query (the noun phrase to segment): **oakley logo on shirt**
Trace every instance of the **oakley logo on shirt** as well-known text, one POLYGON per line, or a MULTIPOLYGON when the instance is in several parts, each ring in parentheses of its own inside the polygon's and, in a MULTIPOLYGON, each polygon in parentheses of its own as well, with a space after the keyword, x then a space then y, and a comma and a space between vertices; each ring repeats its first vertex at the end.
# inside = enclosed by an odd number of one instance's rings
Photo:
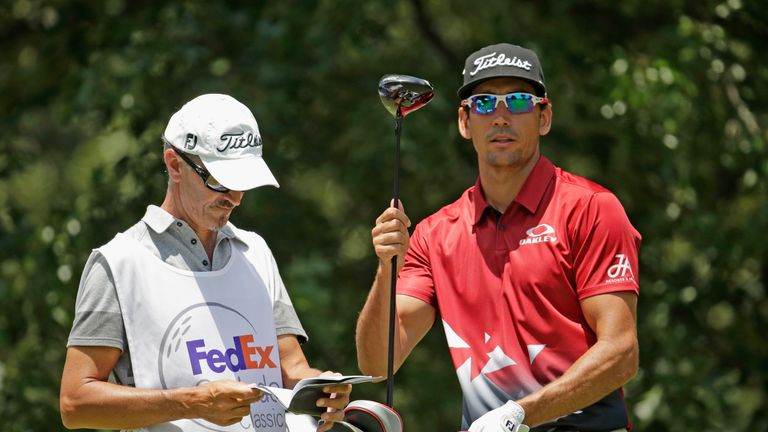
POLYGON ((540 243, 550 242, 554 243, 557 239, 554 228, 550 225, 546 224, 541 224, 527 230, 526 233, 528 237, 523 239, 519 241, 520 246, 531 244, 540 243))

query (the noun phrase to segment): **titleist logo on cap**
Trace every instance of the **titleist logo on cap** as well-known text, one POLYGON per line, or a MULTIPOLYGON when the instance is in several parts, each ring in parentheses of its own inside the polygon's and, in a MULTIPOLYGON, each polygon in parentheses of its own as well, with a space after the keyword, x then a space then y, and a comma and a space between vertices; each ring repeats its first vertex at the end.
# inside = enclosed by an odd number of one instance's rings
POLYGON ((497 54, 495 51, 494 53, 479 57, 472 62, 476 67, 470 74, 470 76, 474 76, 480 71, 497 66, 512 66, 531 71, 532 64, 527 60, 520 59, 516 56, 508 59, 504 53, 497 54))
POLYGON ((238 132, 240 133, 226 133, 221 135, 220 139, 222 143, 221 145, 216 147, 219 152, 223 152, 229 149, 234 149, 250 147, 258 147, 262 145, 261 138, 260 136, 252 133, 238 132))

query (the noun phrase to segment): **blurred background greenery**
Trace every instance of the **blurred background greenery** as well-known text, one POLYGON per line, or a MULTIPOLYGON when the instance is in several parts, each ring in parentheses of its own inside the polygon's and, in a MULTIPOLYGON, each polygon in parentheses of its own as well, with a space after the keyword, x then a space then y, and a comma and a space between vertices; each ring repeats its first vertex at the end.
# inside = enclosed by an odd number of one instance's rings
MULTIPOLYGON (((644 239, 641 255, 641 293, 638 321, 642 371, 624 390, 637 430, 767 431, 768 302, 766 298, 768 135, 768 3, 757 0, 642 0, 522 1, 394 0, 243 1, 9 0, 0 5, 0 358, 0 428, 4 431, 62 431, 58 410, 59 381, 80 273, 88 253, 140 219, 148 203, 160 204, 166 185, 159 138, 170 115, 191 97, 208 92, 229 93, 251 107, 263 132, 266 159, 282 186, 249 192, 232 221, 262 234, 273 249, 285 281, 311 340, 304 348, 315 367, 357 373, 353 326, 372 279, 376 261, 370 245, 370 228, 391 195, 393 120, 377 100, 376 83, 387 72, 427 77, 436 87, 435 101, 406 120, 403 139, 402 200, 415 222, 451 201, 475 181, 476 164, 471 144, 458 136, 455 121, 464 56, 482 46, 504 40, 534 48, 542 60, 555 113, 553 131, 543 141, 543 152, 561 167, 594 180, 615 192, 644 239)), ((395 401, 410 431, 456 431, 460 424, 460 393, 439 326, 413 354, 397 377, 395 401)), ((384 400, 384 384, 358 386, 354 397, 384 400)))

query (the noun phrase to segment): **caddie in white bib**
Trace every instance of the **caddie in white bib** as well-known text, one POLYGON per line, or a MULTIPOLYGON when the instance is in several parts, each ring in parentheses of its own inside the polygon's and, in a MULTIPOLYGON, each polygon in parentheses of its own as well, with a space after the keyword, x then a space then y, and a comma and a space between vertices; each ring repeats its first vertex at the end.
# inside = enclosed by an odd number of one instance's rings
MULTIPOLYGON (((100 250, 112 270, 122 311, 128 344, 131 354, 136 387, 159 389, 195 386, 210 381, 227 379, 282 387, 280 363, 272 311, 272 301, 261 275, 269 260, 259 248, 233 244, 232 255, 226 266, 219 271, 197 272, 181 270, 163 262, 130 237, 119 234, 100 250)), ((151 426, 144 429, 152 432, 169 431, 231 432, 252 431, 282 432, 286 430, 286 413, 273 398, 267 396, 251 406, 251 417, 246 417, 238 424, 224 427, 199 419, 185 419, 151 426)))

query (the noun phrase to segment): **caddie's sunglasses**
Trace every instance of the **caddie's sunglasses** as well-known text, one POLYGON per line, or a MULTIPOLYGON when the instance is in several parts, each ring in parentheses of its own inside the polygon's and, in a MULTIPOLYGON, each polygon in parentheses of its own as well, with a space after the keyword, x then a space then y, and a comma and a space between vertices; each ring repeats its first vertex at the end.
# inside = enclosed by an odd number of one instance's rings
POLYGON ((175 147, 171 146, 176 153, 201 177, 204 183, 207 188, 216 192, 223 193, 227 193, 231 190, 222 185, 205 169, 199 166, 195 163, 183 152, 179 150, 175 147))
POLYGON ((545 97, 541 97, 528 93, 517 92, 503 95, 485 94, 475 94, 466 99, 461 101, 461 106, 470 108, 476 113, 482 115, 491 114, 495 112, 499 102, 503 100, 509 112, 516 114, 528 113, 532 111, 537 104, 547 104, 549 100, 545 97))

